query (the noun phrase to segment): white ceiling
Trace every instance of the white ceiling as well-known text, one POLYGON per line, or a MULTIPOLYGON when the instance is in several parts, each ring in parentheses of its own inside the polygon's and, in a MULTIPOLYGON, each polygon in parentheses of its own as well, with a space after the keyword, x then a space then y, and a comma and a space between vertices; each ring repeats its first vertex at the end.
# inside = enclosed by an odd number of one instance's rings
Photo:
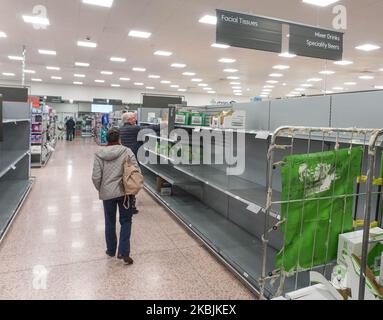
POLYGON ((346 87, 343 82, 358 82, 348 90, 364 90, 373 89, 374 85, 383 85, 383 72, 378 70, 383 67, 383 37, 382 28, 383 0, 343 0, 338 2, 348 8, 348 28, 345 33, 344 46, 344 59, 354 61, 353 65, 341 67, 323 60, 299 57, 292 59, 281 58, 277 54, 238 48, 221 49, 209 47, 215 40, 215 26, 198 23, 199 18, 206 14, 214 15, 216 8, 272 17, 331 28, 333 19, 332 6, 322 8, 305 4, 298 0, 115 0, 112 9, 81 4, 81 0, 2 0, 0 11, 0 31, 7 33, 8 38, 0 38, 0 80, 21 80, 21 62, 8 60, 8 55, 20 55, 24 44, 27 48, 27 69, 35 69, 36 75, 26 75, 26 79, 40 78, 47 83, 71 84, 75 81, 83 81, 85 85, 109 86, 115 83, 127 88, 141 88, 145 92, 145 86, 152 86, 161 91, 167 90, 178 92, 167 84, 161 84, 159 80, 168 80, 193 93, 204 93, 203 89, 191 81, 191 77, 183 76, 183 71, 192 71, 220 95, 233 95, 230 81, 225 79, 229 74, 223 72, 224 67, 237 69, 245 96, 258 96, 271 72, 284 73, 272 93, 273 97, 283 97, 314 76, 324 78, 305 94, 318 94, 326 87, 329 91, 334 87, 346 87), (39 4, 46 6, 51 25, 45 30, 35 30, 32 25, 24 23, 21 16, 25 14, 32 15, 32 8, 39 4), (382 49, 368 53, 355 50, 355 46, 369 42, 381 45, 382 49), (131 29, 148 31, 153 33, 151 39, 139 39, 126 36, 131 29), (83 40, 88 36, 99 45, 96 49, 81 48, 76 45, 78 40, 83 40), (360 80, 357 76, 366 71, 374 73, 375 80, 360 80), (154 50, 166 50, 175 53, 170 57, 153 56, 154 50), (45 56, 38 53, 38 49, 57 50, 57 56, 45 56), (222 57, 235 58, 237 62, 228 66, 217 61, 222 57), (288 64, 291 68, 286 71, 276 71, 271 68, 277 64, 288 64), (78 68, 74 66, 75 61, 90 62, 91 68, 78 68), (337 73, 327 77, 317 73, 325 68, 329 68, 337 73), (113 56, 128 58, 125 63, 115 63, 108 60, 113 56), (188 64, 186 69, 174 69, 169 65, 176 62, 188 64), (133 72, 131 67, 144 67, 148 70, 144 73, 133 72), (61 71, 47 71, 45 66, 59 66, 61 71), (73 78, 74 73, 86 74, 86 79, 73 78), (12 72, 17 75, 12 78, 4 76, 2 72, 12 72), (113 71, 114 75, 100 75, 101 70, 113 71), (161 79, 148 79, 149 74, 161 75, 161 79), (119 77, 130 77, 130 82, 119 81, 119 77), (95 84, 96 78, 105 80, 105 84, 95 84), (134 86, 133 82, 144 82, 144 87, 134 86), (61 76, 63 80, 51 80, 50 76, 61 76))

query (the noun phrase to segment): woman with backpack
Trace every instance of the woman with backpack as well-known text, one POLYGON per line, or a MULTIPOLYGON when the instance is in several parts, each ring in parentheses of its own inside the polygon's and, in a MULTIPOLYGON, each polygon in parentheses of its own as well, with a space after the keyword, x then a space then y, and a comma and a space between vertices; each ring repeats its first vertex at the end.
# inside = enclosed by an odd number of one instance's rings
POLYGON ((94 185, 99 193, 99 197, 103 202, 105 218, 105 232, 107 249, 106 254, 110 257, 115 257, 117 251, 117 258, 123 260, 125 264, 129 265, 133 264, 133 260, 130 256, 130 241, 132 222, 133 208, 131 205, 131 194, 136 194, 142 187, 143 179, 137 162, 135 156, 131 150, 121 145, 119 129, 113 128, 107 132, 107 139, 108 145, 99 150, 95 155, 92 179, 94 185), (117 246, 116 222, 117 206, 119 210, 119 219, 121 227, 118 249, 117 246))

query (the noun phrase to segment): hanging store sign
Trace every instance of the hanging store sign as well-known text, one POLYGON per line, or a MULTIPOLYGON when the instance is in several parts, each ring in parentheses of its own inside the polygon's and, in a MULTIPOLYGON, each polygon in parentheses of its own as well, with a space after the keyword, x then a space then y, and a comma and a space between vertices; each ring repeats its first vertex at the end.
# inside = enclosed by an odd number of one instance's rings
POLYGON ((306 26, 290 24, 289 41, 289 52, 301 56, 324 59, 337 61, 342 60, 343 52, 343 33, 329 30, 306 26))
POLYGON ((47 96, 45 99, 46 102, 49 103, 62 103, 62 97, 60 96, 47 96))
POLYGON ((282 50, 282 23, 278 21, 262 17, 249 15, 221 10, 217 10, 217 25, 216 42, 236 47, 260 50, 280 53, 282 50))
POLYGON ((343 33, 317 27, 298 24, 292 22, 263 17, 244 14, 221 10, 217 10, 217 19, 216 42, 236 47, 260 50, 279 53, 284 52, 294 53, 296 55, 329 60, 342 60, 343 50, 343 33))
POLYGON ((119 106, 123 105, 123 104, 122 100, 114 99, 110 99, 109 102, 109 104, 117 106, 119 106))

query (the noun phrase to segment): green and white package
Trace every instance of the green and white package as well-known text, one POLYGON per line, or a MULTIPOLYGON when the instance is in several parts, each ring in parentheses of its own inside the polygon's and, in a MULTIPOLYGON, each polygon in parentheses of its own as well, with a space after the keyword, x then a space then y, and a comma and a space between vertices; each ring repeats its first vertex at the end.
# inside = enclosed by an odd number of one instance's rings
POLYGON ((282 192, 281 218, 282 220, 281 229, 285 239, 284 246, 277 256, 276 261, 276 267, 282 269, 288 273, 325 264, 337 258, 338 235, 353 230, 353 196, 356 177, 360 175, 363 150, 359 147, 357 148, 336 150, 327 152, 296 155, 285 157, 281 168, 282 192))

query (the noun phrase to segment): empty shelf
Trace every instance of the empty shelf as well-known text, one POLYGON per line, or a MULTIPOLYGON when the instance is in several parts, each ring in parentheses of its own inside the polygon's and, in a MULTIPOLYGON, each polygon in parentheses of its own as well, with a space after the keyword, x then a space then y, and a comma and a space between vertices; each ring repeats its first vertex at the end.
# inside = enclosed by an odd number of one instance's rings
MULTIPOLYGON (((187 174, 232 197, 249 205, 255 204, 263 209, 266 207, 267 195, 267 188, 261 185, 244 179, 238 176, 227 176, 224 171, 218 170, 211 166, 203 165, 198 166, 176 165, 175 168, 187 174)), ((280 193, 274 190, 274 197, 273 201, 279 201, 280 197, 280 193)), ((278 206, 274 206, 273 211, 275 212, 279 212, 278 206)))
POLYGON ((13 151, 7 150, 3 150, 3 152, 1 152, 0 159, 0 178, 4 175, 24 157, 29 151, 30 150, 17 150, 13 151))
POLYGON ((194 183, 193 179, 192 179, 187 176, 186 176, 177 170, 172 166, 168 165, 156 164, 158 165, 148 164, 140 164, 155 174, 159 176, 168 182, 173 185, 177 185, 188 184, 194 183))
POLYGON ((30 189, 32 182, 28 180, 8 180, 0 182, 0 220, 0 239, 2 238, 9 225, 23 200, 30 189))

